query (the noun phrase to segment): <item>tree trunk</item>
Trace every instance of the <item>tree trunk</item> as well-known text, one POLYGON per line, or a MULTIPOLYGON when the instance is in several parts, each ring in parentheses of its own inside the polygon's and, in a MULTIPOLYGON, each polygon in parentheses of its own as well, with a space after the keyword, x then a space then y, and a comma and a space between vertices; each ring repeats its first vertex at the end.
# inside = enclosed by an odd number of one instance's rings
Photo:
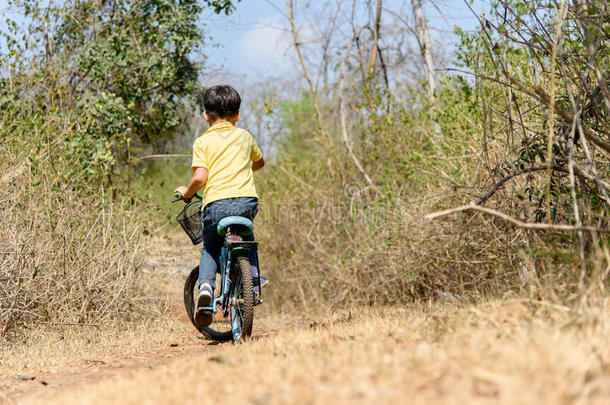
POLYGON ((436 85, 434 74, 434 64, 432 58, 431 51, 432 47, 430 41, 426 19, 422 7, 422 0, 411 0, 415 23, 415 30, 424 63, 426 78, 428 85, 428 91, 431 97, 433 98, 436 85))

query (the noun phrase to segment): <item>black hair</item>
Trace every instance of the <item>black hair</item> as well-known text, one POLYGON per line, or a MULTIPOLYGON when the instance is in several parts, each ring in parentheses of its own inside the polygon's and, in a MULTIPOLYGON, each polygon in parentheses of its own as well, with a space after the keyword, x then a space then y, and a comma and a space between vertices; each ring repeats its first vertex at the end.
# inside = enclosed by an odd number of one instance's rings
POLYGON ((214 120, 233 117, 240 111, 241 99, 237 91, 232 87, 228 85, 218 85, 207 89, 203 97, 203 105, 211 120, 214 120))

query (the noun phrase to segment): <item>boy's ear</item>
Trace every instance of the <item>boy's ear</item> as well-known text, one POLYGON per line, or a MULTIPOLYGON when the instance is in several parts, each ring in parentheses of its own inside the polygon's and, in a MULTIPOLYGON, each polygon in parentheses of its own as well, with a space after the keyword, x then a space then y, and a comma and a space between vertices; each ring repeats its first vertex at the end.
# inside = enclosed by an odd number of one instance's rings
POLYGON ((205 120, 208 124, 210 123, 210 119, 208 113, 204 111, 204 116, 205 120))
POLYGON ((238 122, 239 121, 241 112, 239 110, 235 117, 235 122, 238 122))

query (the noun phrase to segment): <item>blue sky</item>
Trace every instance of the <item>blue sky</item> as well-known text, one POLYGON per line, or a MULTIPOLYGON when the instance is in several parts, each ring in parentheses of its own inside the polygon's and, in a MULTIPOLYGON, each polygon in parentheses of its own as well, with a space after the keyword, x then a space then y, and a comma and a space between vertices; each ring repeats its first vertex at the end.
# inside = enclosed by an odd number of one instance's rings
MULTIPOLYGON (((207 50, 209 62, 215 65, 222 65, 237 73, 258 76, 282 73, 294 70, 294 52, 291 46, 291 34, 288 30, 288 23, 285 17, 285 0, 242 0, 237 6, 236 11, 229 17, 217 16, 210 13, 205 16, 204 20, 214 40, 223 45, 207 50)), ((430 26, 434 28, 434 36, 447 38, 447 46, 452 47, 455 42, 454 27, 458 26, 464 30, 471 30, 476 27, 477 21, 465 4, 465 0, 435 0, 442 13, 442 17, 437 8, 426 1, 424 6, 430 26)), ((386 0, 383 4, 395 9, 402 7, 410 8, 410 0, 386 0)), ((479 13, 483 8, 484 1, 476 0, 472 8, 479 13)), ((298 4, 310 3, 312 8, 318 7, 315 1, 300 0, 298 4)), ((307 21, 298 20, 298 24, 307 24, 307 21)))
MULTIPOLYGON (((285 17, 285 0, 242 0, 232 15, 228 17, 216 15, 210 12, 205 13, 203 19, 209 34, 219 46, 209 47, 203 50, 208 57, 208 67, 216 68, 217 71, 227 71, 259 79, 269 76, 295 73, 294 52, 291 46, 291 33, 287 30, 288 23, 285 17)), ((442 17, 437 8, 433 7, 429 1, 425 1, 425 9, 430 26, 434 28, 433 34, 440 38, 446 38, 446 46, 451 47, 456 39, 453 30, 456 25, 465 30, 473 29, 477 24, 476 19, 468 9, 464 0, 436 0, 435 2, 442 11, 442 17)), ((7 0, 0 0, 0 22, 6 17, 16 18, 16 12, 7 4, 7 0)), ((394 9, 410 8, 410 0, 385 0, 384 5, 394 9)), ((302 6, 308 5, 312 11, 319 7, 320 2, 309 0, 300 0, 296 3, 302 6)), ((476 0, 473 7, 479 13, 484 2, 476 0)), ((298 24, 308 25, 297 13, 298 24)), ((0 49, 4 47, 0 42, 0 49)))

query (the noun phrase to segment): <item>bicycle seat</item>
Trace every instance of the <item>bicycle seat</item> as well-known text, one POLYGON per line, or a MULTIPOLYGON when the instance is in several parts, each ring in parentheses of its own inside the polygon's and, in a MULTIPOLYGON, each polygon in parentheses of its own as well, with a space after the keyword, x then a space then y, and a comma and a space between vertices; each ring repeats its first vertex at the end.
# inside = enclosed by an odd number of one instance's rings
POLYGON ((217 233, 222 236, 226 236, 229 227, 232 232, 241 236, 247 236, 252 235, 253 231, 253 222, 249 219, 244 217, 238 216, 230 216, 221 219, 217 226, 217 233))

